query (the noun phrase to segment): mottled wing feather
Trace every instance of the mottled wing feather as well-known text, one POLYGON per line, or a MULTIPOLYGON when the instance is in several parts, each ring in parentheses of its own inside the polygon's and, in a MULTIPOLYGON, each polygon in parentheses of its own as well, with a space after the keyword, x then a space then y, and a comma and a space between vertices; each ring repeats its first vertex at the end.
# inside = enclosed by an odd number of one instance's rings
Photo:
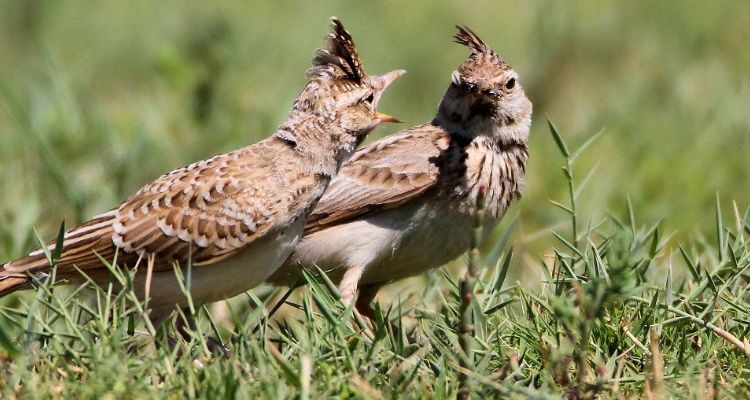
POLYGON ((344 164, 338 174, 332 181, 308 222, 305 229, 305 234, 309 234, 333 225, 340 224, 375 211, 396 206, 421 194, 435 183, 439 171, 435 161, 442 151, 448 147, 449 137, 443 129, 430 124, 425 124, 389 136, 364 147, 356 152, 348 162, 344 164))
MULTIPOLYGON (((133 267, 140 255, 153 254, 158 258, 154 270, 170 269, 173 261, 184 261, 191 257, 195 265, 210 264, 228 257, 269 230, 267 222, 273 212, 273 205, 268 199, 269 169, 259 164, 272 162, 256 145, 196 163, 162 176, 143 188, 120 206, 66 233, 62 256, 58 263, 58 272, 69 272, 77 268, 83 270, 103 267, 101 259, 112 260, 116 253, 118 264, 133 267)), ((26 257, 7 264, 6 269, 16 272, 35 272, 48 267, 43 251, 39 250, 26 257)), ((54 241, 47 247, 54 249, 54 241)))
MULTIPOLYGON (((80 266, 80 268, 89 269, 93 266, 102 266, 101 259, 113 261, 117 250, 112 241, 112 224, 117 214, 117 208, 108 212, 95 217, 91 220, 67 232, 64 239, 62 256, 58 262, 58 268, 63 271, 76 268, 73 266, 80 266)), ((132 264, 136 255, 120 251, 117 263, 124 264, 132 264)), ((50 242, 50 248, 54 248, 56 242, 50 242)), ((34 256, 33 252, 30 257, 34 256)))
POLYGON ((118 216, 113 225, 113 243, 125 251, 140 254, 155 254, 164 262, 156 264, 169 268, 170 261, 186 261, 190 256, 196 265, 210 264, 224 259, 265 233, 269 227, 267 223, 272 213, 272 206, 268 200, 269 170, 256 163, 267 161, 260 153, 246 154, 251 147, 191 165, 164 176, 142 189, 119 208, 118 216))

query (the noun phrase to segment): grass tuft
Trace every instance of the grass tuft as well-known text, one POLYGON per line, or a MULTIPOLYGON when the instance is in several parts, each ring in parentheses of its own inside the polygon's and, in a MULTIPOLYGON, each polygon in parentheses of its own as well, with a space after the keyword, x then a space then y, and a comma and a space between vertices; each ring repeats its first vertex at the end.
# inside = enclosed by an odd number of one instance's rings
MULTIPOLYGON (((736 398, 750 394, 746 371, 750 325, 750 308, 745 303, 750 266, 750 236, 747 216, 736 212, 732 226, 725 225, 717 208, 717 245, 702 239, 669 249, 662 224, 639 226, 636 209, 628 205, 624 223, 615 216, 579 231, 571 214, 555 233, 559 246, 540 258, 518 257, 510 239, 501 239, 503 249, 493 248, 493 267, 477 273, 471 302, 464 301, 465 279, 457 280, 447 268, 431 302, 412 299, 410 308, 394 300, 385 311, 378 306, 376 321, 356 321, 353 308, 344 306, 335 286, 323 276, 305 273, 307 287, 295 293, 261 289, 227 303, 224 312, 192 306, 197 328, 187 330, 190 339, 185 352, 162 344, 144 316, 144 305, 134 301, 130 274, 111 265, 113 285, 81 295, 82 288, 62 288, 51 279, 39 283, 38 292, 16 295, 0 307, 0 398, 63 397, 184 398, 199 397, 394 398, 452 398, 463 395, 462 388, 471 388, 471 397, 600 399, 643 398, 707 398, 714 394, 736 398), (540 288, 507 282, 508 270, 535 264, 545 278, 540 288), (210 336, 233 350, 229 359, 208 352, 210 336), (461 335, 471 334, 469 358, 461 335)), ((569 156, 564 162, 571 178, 575 176, 569 156)), ((568 197, 573 210, 578 196, 568 197)), ((568 181, 575 194, 577 180, 568 181)), ((188 279, 179 280, 187 290, 188 279)))
MULTIPOLYGON (((0 261, 21 256, 38 245, 38 237, 55 238, 61 217, 71 226, 115 205, 162 172, 258 141, 275 130, 305 80, 304 72, 332 14, 342 18, 354 35, 368 71, 410 70, 383 98, 383 111, 396 110, 409 127, 429 120, 450 79, 450 74, 468 54, 450 41, 455 24, 468 24, 515 69, 538 115, 549 115, 555 124, 540 118, 532 127, 525 195, 481 248, 484 268, 476 279, 473 302, 460 305, 461 261, 385 291, 375 321, 351 321, 357 315, 342 304, 334 288, 320 276, 305 276, 307 288, 291 291, 262 287, 230 301, 189 311, 198 318, 195 329, 188 329, 188 345, 170 349, 144 316, 149 304, 134 302, 130 275, 111 264, 111 287, 63 287, 49 278, 36 290, 0 299, 0 398, 367 398, 456 398, 464 376, 474 398, 589 399, 673 398, 682 399, 750 398, 748 367, 750 234, 747 182, 748 126, 748 4, 692 1, 686 4, 603 2, 595 8, 582 2, 501 2, 481 0, 473 7, 459 7, 452 2, 418 0, 372 13, 352 2, 295 2, 292 14, 284 3, 226 1, 181 7, 169 2, 0 2, 0 261), (471 369, 461 367, 460 318, 470 314, 473 326, 471 369), (209 337, 233 350, 227 359, 207 352, 209 337)), ((379 127, 374 138, 405 128, 379 127)))

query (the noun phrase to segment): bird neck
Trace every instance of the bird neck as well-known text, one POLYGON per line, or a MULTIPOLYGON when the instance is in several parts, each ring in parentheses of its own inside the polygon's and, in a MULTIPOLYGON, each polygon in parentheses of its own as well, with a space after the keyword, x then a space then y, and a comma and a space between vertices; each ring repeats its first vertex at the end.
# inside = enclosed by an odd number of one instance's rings
POLYGON ((282 125, 272 137, 284 142, 296 153, 300 168, 311 173, 332 177, 336 175, 341 165, 353 152, 357 143, 353 141, 349 143, 342 143, 336 140, 336 135, 331 135, 327 128, 306 129, 301 126, 293 128, 282 125))
POLYGON ((515 116, 508 115, 484 114, 472 113, 470 109, 465 107, 457 107, 461 104, 454 104, 454 109, 450 112, 448 107, 444 105, 445 100, 440 106, 432 124, 444 129, 453 136, 462 138, 471 141, 478 137, 488 137, 499 146, 504 147, 517 145, 526 147, 531 123, 531 113, 520 113, 515 116))

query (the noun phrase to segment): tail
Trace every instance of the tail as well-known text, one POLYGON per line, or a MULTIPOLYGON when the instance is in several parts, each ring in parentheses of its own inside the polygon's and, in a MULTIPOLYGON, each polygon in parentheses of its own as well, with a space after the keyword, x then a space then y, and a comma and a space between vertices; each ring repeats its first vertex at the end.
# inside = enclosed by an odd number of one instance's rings
MULTIPOLYGON (((69 272, 75 271, 75 265, 98 265, 100 254, 108 257, 114 253, 114 246, 109 242, 101 239, 111 237, 111 225, 117 214, 117 208, 96 216, 91 220, 70 230, 64 234, 62 257, 58 259, 58 270, 69 272), (95 245, 105 243, 98 247, 95 245)), ((50 275, 50 265, 47 254, 56 248, 56 241, 52 241, 44 245, 48 250, 41 249, 31 252, 27 256, 0 264, 0 298, 18 290, 33 289, 34 282, 38 280, 43 281, 50 275)))
POLYGON ((24 274, 14 273, 2 271, 2 266, 0 266, 0 298, 19 290, 29 289, 32 288, 30 278, 24 274))

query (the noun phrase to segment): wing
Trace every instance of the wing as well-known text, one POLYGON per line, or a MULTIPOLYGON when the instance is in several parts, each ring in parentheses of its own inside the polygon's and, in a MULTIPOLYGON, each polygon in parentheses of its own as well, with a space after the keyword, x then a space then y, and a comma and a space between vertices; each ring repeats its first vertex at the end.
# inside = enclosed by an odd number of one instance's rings
POLYGON ((275 175, 269 170, 272 160, 268 158, 272 152, 250 152, 252 147, 197 163, 164 176, 142 189, 121 206, 112 227, 114 245, 129 253, 154 254, 166 262, 187 260, 190 255, 195 265, 210 264, 226 258, 264 234, 270 227, 269 221, 273 216, 276 203, 271 201, 270 195, 280 192, 280 188, 273 187, 270 177, 275 175))
POLYGON ((438 173, 437 158, 448 146, 450 142, 449 136, 443 129, 431 124, 424 124, 386 137, 358 150, 333 179, 314 211, 305 228, 305 234, 312 233, 330 226, 340 224, 381 209, 392 207, 407 201, 422 193, 435 183, 438 173))
MULTIPOLYGON (((284 193, 283 188, 290 183, 268 178, 279 176, 273 172, 274 165, 278 165, 278 159, 274 160, 274 152, 261 146, 261 142, 255 145, 193 164, 162 176, 144 187, 119 207, 97 217, 65 233, 62 256, 58 262, 58 272, 64 273, 78 269, 86 270, 103 266, 101 258, 112 261, 117 253, 117 264, 133 267, 140 257, 153 254, 156 258, 155 270, 172 268, 172 261, 185 262, 190 256, 195 265, 209 264, 225 259, 267 232, 272 226, 269 222, 278 212, 281 203, 269 198, 272 193, 284 193)), ((37 272, 49 267, 43 251, 38 250, 26 257, 6 264, 3 268, 9 272, 37 272)), ((51 252, 55 246, 54 241, 47 246, 51 252)))

